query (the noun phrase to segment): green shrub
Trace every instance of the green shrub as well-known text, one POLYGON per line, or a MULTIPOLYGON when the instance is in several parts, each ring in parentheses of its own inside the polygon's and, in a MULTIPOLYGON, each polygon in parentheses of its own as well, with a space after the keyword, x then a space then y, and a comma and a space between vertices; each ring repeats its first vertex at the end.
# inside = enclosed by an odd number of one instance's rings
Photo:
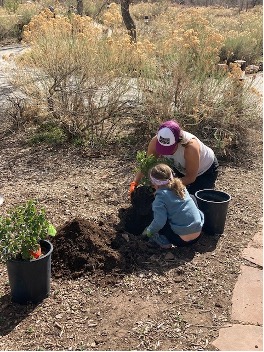
POLYGON ((17 15, 13 13, 9 13, 6 9, 0 7, 0 19, 1 17, 0 24, 0 40, 8 39, 17 37, 19 31, 18 26, 18 17, 17 15))
POLYGON ((38 14, 41 10, 41 7, 39 3, 22 3, 21 5, 20 3, 16 10, 16 14, 19 18, 19 23, 21 27, 28 24, 33 17, 34 16, 38 14))
POLYGON ((62 144, 66 141, 67 137, 66 135, 60 127, 53 123, 45 123, 41 125, 37 128, 37 129, 33 136, 30 138, 30 142, 33 144, 45 143, 48 144, 57 145, 62 144))
POLYGON ((22 259, 26 260, 31 259, 30 251, 34 251, 38 249, 40 239, 46 239, 49 235, 54 236, 56 231, 52 224, 47 220, 45 210, 38 207, 36 201, 30 200, 25 203, 11 209, 6 217, 0 216, 0 261, 5 262, 10 259, 22 259))
POLYGON ((18 0, 4 0, 4 7, 7 11, 11 13, 15 13, 20 3, 20 1, 18 0))
POLYGON ((151 183, 149 179, 149 172, 151 168, 160 163, 164 163, 171 167, 172 169, 173 165, 173 161, 167 158, 163 157, 157 157, 153 155, 149 155, 148 157, 145 151, 138 151, 136 157, 137 167, 136 171, 140 171, 144 174, 140 182, 141 184, 149 186, 151 185, 151 183))

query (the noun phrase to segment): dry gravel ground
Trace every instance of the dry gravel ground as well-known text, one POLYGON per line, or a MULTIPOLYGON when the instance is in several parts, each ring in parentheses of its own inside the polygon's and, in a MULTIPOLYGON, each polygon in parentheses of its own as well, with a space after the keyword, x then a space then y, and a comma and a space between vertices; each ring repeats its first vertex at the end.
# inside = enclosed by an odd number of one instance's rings
MULTIPOLYGON (((149 257, 149 261, 130 274, 119 275, 118 280, 111 281, 111 273, 106 277, 93 277, 88 274, 76 279, 52 278, 50 297, 37 306, 22 306, 10 303, 10 293, 5 265, 0 265, 0 350, 216 350, 210 344, 218 335, 220 328, 231 325, 230 317, 232 292, 242 263, 241 253, 257 231, 262 213, 262 134, 261 129, 254 131, 254 146, 249 158, 237 165, 231 164, 222 164, 216 188, 232 195, 224 234, 220 236, 203 236, 200 242, 189 249, 183 248, 170 251, 157 251, 149 257)), ((1 170, 0 179, 0 193, 4 195, 5 200, 0 212, 5 213, 7 209, 30 198, 36 198, 46 208, 49 216, 57 227, 76 217, 96 222, 116 223, 120 220, 118 214, 119 209, 129 207, 128 188, 135 166, 135 161, 123 157, 115 150, 103 155, 94 155, 69 148, 54 148, 46 146, 30 146, 25 143, 26 137, 25 133, 2 135, 0 141, 1 150, 0 159, 1 170)))
MULTIPOLYGON (((253 145, 249 156, 240 163, 221 164, 220 175, 217 182, 217 189, 225 191, 231 195, 225 231, 221 236, 203 236, 200 241, 191 248, 183 248, 170 251, 156 251, 130 274, 124 273, 112 280, 111 272, 105 275, 84 275, 76 279, 52 277, 50 296, 39 305, 22 306, 11 303, 6 267, 0 264, 0 350, 186 350, 215 350, 211 343, 218 335, 220 328, 235 323, 230 319, 232 293, 243 261, 241 253, 258 229, 262 211, 262 128, 258 126, 251 132, 253 145)), ((0 120, 0 193, 6 198, 0 209, 3 214, 11 207, 31 198, 37 199, 46 209, 55 226, 60 227, 75 218, 84 219, 97 223, 119 223, 119 209, 129 207, 128 189, 136 163, 132 158, 124 157, 121 150, 114 149, 100 155, 74 149, 70 147, 58 148, 43 145, 31 146, 26 143, 27 135, 23 132, 6 135, 3 115, 0 120)))

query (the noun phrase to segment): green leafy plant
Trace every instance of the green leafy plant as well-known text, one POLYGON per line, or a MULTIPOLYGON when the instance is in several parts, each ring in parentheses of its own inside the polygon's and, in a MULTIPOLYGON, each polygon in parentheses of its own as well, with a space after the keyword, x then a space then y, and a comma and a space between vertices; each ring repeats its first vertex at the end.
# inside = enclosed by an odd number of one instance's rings
POLYGON ((34 258, 31 253, 35 251, 39 248, 39 241, 45 239, 49 236, 55 236, 56 230, 52 224, 47 220, 45 210, 37 206, 37 201, 30 200, 25 203, 11 209, 6 217, 0 217, 0 261, 5 262, 10 259, 27 260, 34 258))
POLYGON ((45 143, 52 145, 58 145, 63 144, 66 140, 66 135, 62 129, 58 126, 51 122, 50 122, 42 124, 38 127, 35 134, 31 137, 30 141, 32 144, 45 143))
POLYGON ((152 155, 146 155, 148 154, 144 151, 138 151, 136 156, 137 166, 137 171, 141 171, 142 172, 144 176, 142 178, 140 184, 150 186, 151 184, 149 178, 149 170, 156 165, 160 163, 162 163, 166 164, 172 168, 173 166, 173 161, 167 158, 163 157, 157 157, 151 154, 152 155))

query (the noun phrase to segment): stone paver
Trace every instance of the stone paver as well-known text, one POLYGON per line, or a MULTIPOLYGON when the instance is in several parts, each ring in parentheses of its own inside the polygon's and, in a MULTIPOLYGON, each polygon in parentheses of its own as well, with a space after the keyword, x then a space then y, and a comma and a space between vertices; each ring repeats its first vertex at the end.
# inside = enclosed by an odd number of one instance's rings
MULTIPOLYGON (((231 327, 220 329, 218 338, 211 344, 221 351, 263 351, 263 269, 263 236, 262 232, 257 232, 248 246, 242 253, 242 258, 246 259, 249 261, 248 265, 241 265, 241 272, 239 276, 233 292, 231 320, 235 323, 231 327), (251 265, 255 263, 258 267, 251 265), (237 320, 241 323, 236 324, 237 320)), ((259 224, 262 228, 262 223, 259 224)))
POLYGON ((245 248, 242 254, 243 258, 246 259, 251 262, 255 264, 263 267, 263 248, 248 247, 246 248, 245 248))
POLYGON ((261 326, 247 325, 235 324, 229 328, 225 328, 220 330, 219 336, 214 342, 214 346, 218 348, 221 351, 263 351, 263 347, 262 328, 261 326))
POLYGON ((259 233, 256 233, 252 240, 249 244, 247 248, 245 248, 242 254, 242 257, 247 260, 259 266, 262 266, 263 268, 263 236, 262 232, 257 232, 259 233))
POLYGON ((263 273, 260 269, 248 266, 242 265, 241 268, 242 271, 238 278, 237 282, 234 289, 232 301, 232 312, 231 316, 233 320, 237 320, 252 324, 262 324, 263 322, 262 295, 263 297, 263 273))

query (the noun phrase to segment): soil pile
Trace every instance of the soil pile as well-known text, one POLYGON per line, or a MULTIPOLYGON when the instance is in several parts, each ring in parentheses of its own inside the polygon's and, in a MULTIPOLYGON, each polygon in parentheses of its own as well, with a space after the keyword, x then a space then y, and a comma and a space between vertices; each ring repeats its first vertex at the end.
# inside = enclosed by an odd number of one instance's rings
POLYGON ((58 278, 76 278, 88 273, 96 274, 97 277, 110 273, 114 276, 131 272, 137 268, 142 266, 148 256, 152 254, 155 249, 150 247, 147 242, 144 242, 139 236, 145 228, 152 221, 153 217, 151 205, 154 198, 153 191, 147 187, 141 185, 132 195, 132 205, 129 209, 121 208, 119 212, 120 223, 116 225, 111 223, 105 224, 101 221, 99 224, 82 218, 73 220, 68 222, 58 230, 57 236, 51 240, 53 244, 54 248, 52 256, 52 267, 53 275, 58 278))
POLYGON ((121 267, 121 259, 119 253, 111 248, 111 243, 116 235, 115 231, 110 227, 105 226, 103 223, 97 224, 85 219, 75 219, 70 222, 68 222, 58 230, 58 234, 52 241, 54 248, 52 256, 52 269, 55 277, 70 277, 75 278, 80 276, 87 272, 101 271, 108 272, 117 267, 121 267))
MULTIPOLYGON (((108 277, 112 276, 112 281, 118 277, 143 267, 145 262, 151 255, 157 251, 157 248, 152 248, 148 243, 138 236, 126 233, 122 228, 123 221, 118 225, 101 223, 97 224, 86 219, 74 219, 58 229, 58 233, 55 237, 51 239, 54 249, 52 255, 52 275, 57 278, 70 278, 74 279, 86 274, 88 274, 92 277, 102 278, 109 274, 108 277)), ((134 218, 128 218, 127 224, 130 224, 130 220, 135 224, 134 218)), ((125 210, 122 215, 128 215, 125 210)), ((138 226, 143 226, 139 222, 138 226)))

